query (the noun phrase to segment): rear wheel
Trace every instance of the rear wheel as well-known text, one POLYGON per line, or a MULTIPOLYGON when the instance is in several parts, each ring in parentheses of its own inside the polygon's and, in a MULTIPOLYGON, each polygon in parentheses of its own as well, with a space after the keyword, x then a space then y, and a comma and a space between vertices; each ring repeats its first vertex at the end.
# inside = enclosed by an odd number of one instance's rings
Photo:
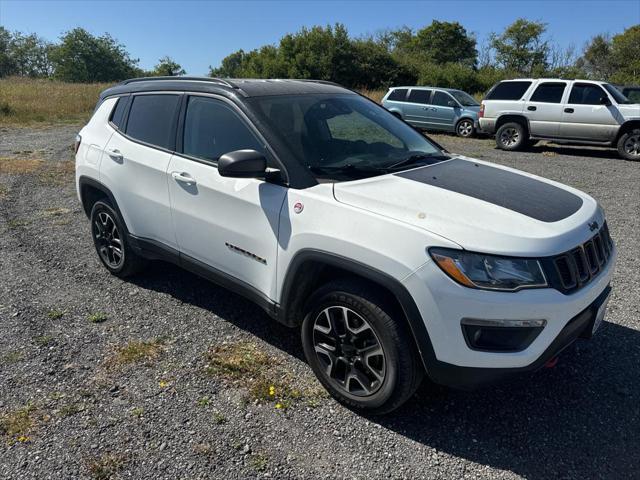
POLYGON ((617 143, 617 148, 618 152, 621 157, 629 160, 640 161, 640 129, 637 128, 624 133, 619 139, 617 143))
POLYGON ((333 282, 323 287, 312 296, 302 328, 302 341, 307 360, 322 384, 336 399, 345 405, 375 414, 388 413, 403 404, 415 391, 422 380, 423 372, 414 343, 398 313, 390 306, 381 301, 382 295, 372 295, 375 290, 360 282, 345 280, 333 282))
POLYGON ((105 200, 98 200, 94 204, 90 215, 94 245, 101 261, 110 273, 120 277, 125 277, 138 272, 145 266, 145 260, 135 253, 129 244, 123 222, 116 210, 105 200))
POLYGON ((496 144, 498 148, 509 151, 519 150, 527 146, 528 138, 528 134, 522 124, 515 122, 509 122, 501 126, 496 133, 496 144))
POLYGON ((473 123, 470 119, 461 119, 456 125, 456 134, 461 137, 466 138, 472 137, 475 133, 473 123))

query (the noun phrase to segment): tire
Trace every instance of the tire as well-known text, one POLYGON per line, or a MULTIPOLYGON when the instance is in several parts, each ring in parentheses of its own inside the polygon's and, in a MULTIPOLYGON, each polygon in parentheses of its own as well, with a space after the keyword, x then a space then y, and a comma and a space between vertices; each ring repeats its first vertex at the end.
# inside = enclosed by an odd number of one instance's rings
POLYGON ((509 122, 504 124, 497 130, 495 139, 497 147, 503 150, 512 151, 521 150, 527 146, 528 138, 528 133, 521 123, 514 122, 509 122))
POLYGON ((622 158, 634 161, 640 161, 640 128, 636 128, 624 133, 619 139, 617 143, 617 149, 619 154, 622 158))
POLYGON ((472 120, 464 118, 457 123, 455 127, 455 132, 457 136, 464 138, 470 138, 475 136, 475 131, 472 120))
POLYGON ((319 289, 307 303, 307 312, 302 327, 302 342, 307 361, 322 384, 335 399, 348 407, 372 414, 384 414, 396 409, 411 397, 420 384, 424 373, 413 339, 399 314, 389 303, 381 301, 386 296, 374 286, 355 280, 342 280, 332 282, 319 289))
POLYGON ((113 208, 107 200, 97 200, 93 206, 90 214, 92 236, 98 257, 107 270, 112 274, 123 278, 139 272, 146 264, 146 260, 136 254, 130 245, 124 223, 117 211, 113 208))

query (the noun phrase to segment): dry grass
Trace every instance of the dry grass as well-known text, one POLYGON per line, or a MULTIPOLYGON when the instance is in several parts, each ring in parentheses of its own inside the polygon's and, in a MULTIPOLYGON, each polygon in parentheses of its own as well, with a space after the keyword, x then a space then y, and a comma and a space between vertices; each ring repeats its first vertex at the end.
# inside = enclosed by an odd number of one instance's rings
POLYGON ((43 161, 39 159, 32 159, 8 157, 0 157, 0 174, 10 174, 15 175, 30 174, 42 167, 43 161))
POLYGON ((134 363, 149 363, 158 358, 163 350, 164 342, 162 339, 156 339, 149 341, 131 341, 123 346, 116 348, 114 353, 107 361, 107 366, 113 368, 134 363))
POLYGON ((246 388, 251 398, 259 402, 271 403, 278 409, 283 409, 298 401, 306 401, 308 406, 315 406, 318 400, 327 396, 326 392, 315 379, 309 380, 297 378, 286 370, 284 365, 275 358, 269 356, 255 344, 250 342, 241 342, 219 346, 211 349, 204 357, 207 361, 206 372, 228 382, 246 388))
POLYGON ((89 462, 87 466, 91 477, 97 480, 105 480, 114 478, 126 463, 126 456, 118 454, 108 453, 89 462))
POLYGON ((43 79, 13 78, 0 79, 0 125, 17 125, 46 124, 64 122, 79 122, 87 120, 91 114, 101 91, 110 86, 110 84, 97 83, 91 84, 75 84, 43 79))
POLYGON ((378 103, 381 103, 383 96, 386 94, 387 90, 378 90, 362 89, 358 92, 365 96, 378 103))
POLYGON ((28 435, 35 425, 34 411, 35 407, 29 404, 19 409, 10 411, 0 417, 0 434, 6 437, 8 443, 12 443, 16 441, 23 442, 28 441, 28 435))

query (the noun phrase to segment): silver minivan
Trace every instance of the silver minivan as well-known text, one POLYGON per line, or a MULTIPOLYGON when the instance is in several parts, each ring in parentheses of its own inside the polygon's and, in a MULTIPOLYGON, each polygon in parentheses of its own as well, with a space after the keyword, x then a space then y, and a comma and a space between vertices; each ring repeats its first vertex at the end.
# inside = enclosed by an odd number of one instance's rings
POLYGON ((472 137, 477 130, 480 105, 473 97, 463 91, 454 89, 422 86, 390 88, 382 100, 382 105, 395 115, 413 126, 430 130, 441 130, 455 133, 462 137, 472 137))
POLYGON ((496 135, 496 145, 503 150, 519 150, 538 140, 550 140, 556 143, 585 144, 616 147, 621 157, 633 160, 640 160, 640 104, 631 101, 612 85, 605 82, 584 80, 546 79, 517 79, 499 82, 489 91, 482 102, 479 118, 480 128, 483 132, 496 135))

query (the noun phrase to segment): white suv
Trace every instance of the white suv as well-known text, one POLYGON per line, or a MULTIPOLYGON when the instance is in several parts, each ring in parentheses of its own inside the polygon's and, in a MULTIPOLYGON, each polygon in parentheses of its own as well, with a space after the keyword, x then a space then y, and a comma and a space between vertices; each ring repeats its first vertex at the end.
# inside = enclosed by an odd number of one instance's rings
POLYGON ((450 154, 374 102, 332 83, 294 80, 226 80, 206 78, 132 79, 103 92, 91 121, 77 135, 76 178, 79 198, 89 219, 99 259, 112 274, 125 277, 139 270, 148 258, 170 261, 235 291, 259 304, 273 319, 299 329, 308 362, 324 386, 342 403, 374 413, 389 412, 413 394, 425 374, 439 384, 467 388, 546 365, 577 337, 591 337, 604 316, 616 254, 602 210, 593 198, 575 189, 505 167, 450 154))
POLYGON ((479 117, 480 129, 484 132, 496 135, 497 147, 506 150, 519 150, 536 140, 545 139, 557 143, 586 144, 616 147, 620 156, 630 160, 640 160, 640 104, 631 102, 613 85, 603 82, 580 80, 542 79, 517 79, 498 83, 488 93, 482 102, 479 117))

